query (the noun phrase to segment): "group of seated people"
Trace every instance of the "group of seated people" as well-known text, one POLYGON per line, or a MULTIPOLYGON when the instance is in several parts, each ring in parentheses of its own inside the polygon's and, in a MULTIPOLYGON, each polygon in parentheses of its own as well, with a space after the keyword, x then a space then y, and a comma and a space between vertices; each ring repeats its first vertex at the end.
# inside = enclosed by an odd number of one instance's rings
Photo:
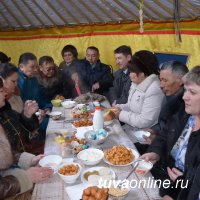
POLYGON ((33 153, 30 149, 27 144, 31 143, 32 138, 37 137, 39 130, 45 130, 48 118, 44 115, 51 110, 52 106, 50 101, 55 95, 60 94, 67 98, 72 98, 89 91, 105 95, 111 104, 116 110, 115 114, 122 124, 123 129, 138 149, 141 154, 140 158, 153 163, 152 173, 155 179, 159 179, 163 181, 169 179, 171 184, 169 188, 160 188, 160 194, 164 200, 178 199, 181 200, 194 200, 198 199, 200 191, 200 155, 198 151, 200 146, 200 102, 200 66, 196 66, 189 71, 186 65, 177 61, 169 61, 158 66, 158 62, 156 57, 152 52, 145 50, 138 51, 133 54, 130 47, 124 45, 119 47, 114 51, 116 62, 119 68, 113 75, 110 66, 100 62, 99 57, 99 50, 95 47, 88 47, 86 51, 86 57, 83 61, 78 59, 78 53, 76 49, 73 45, 66 45, 61 52, 64 61, 57 68, 52 57, 48 56, 44 56, 39 59, 39 66, 37 63, 37 58, 31 53, 25 53, 20 56, 19 61, 19 69, 10 63, 8 56, 6 62, 0 63, 0 125, 0 145, 1 165, 0 172, 1 176, 0 181, 1 185, 0 190, 5 197, 26 191, 24 184, 30 189, 33 183, 47 179, 53 173, 52 170, 35 166, 43 155, 34 156, 26 151, 33 153), (134 135, 135 131, 143 129, 151 133, 150 137, 144 139, 146 144, 138 144, 134 135), (187 188, 176 187, 178 180, 182 180, 188 183, 187 188), (38 118, 34 113, 40 109, 42 114, 38 118))

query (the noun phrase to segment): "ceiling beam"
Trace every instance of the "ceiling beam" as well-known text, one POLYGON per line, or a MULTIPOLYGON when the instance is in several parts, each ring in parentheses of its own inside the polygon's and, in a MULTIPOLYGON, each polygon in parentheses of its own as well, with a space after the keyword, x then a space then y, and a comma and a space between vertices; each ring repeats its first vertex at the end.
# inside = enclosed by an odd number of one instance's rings
POLYGON ((74 14, 67 10, 64 4, 59 0, 57 0, 57 3, 61 6, 64 11, 66 15, 69 15, 78 25, 79 21, 74 14))
MULTIPOLYGON (((4 4, 4 1, 1 1, 2 4, 8 12, 13 18, 19 26, 23 28, 24 26, 23 25, 17 17, 13 14, 12 9, 9 9, 11 8, 7 6, 5 2, 4 4)), ((15 28, 17 28, 16 26, 15 28)))
POLYGON ((42 27, 45 27, 45 25, 43 21, 39 18, 40 17, 36 15, 38 14, 35 14, 34 10, 32 9, 26 1, 27 0, 21 0, 21 3, 22 1, 27 8, 32 14, 40 23, 42 27))

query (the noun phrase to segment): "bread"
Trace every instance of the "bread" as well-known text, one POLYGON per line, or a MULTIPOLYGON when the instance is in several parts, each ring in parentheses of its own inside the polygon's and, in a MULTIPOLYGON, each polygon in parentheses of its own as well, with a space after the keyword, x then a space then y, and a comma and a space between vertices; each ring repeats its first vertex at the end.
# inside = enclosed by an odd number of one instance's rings
POLYGON ((115 113, 114 112, 110 110, 106 110, 104 113, 104 121, 110 121, 114 119, 115 117, 115 113))

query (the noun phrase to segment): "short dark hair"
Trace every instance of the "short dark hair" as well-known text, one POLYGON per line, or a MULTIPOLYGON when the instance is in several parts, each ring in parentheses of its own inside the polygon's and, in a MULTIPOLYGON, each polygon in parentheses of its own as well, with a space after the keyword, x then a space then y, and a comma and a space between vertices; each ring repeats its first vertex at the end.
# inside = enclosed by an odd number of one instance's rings
POLYGON ((54 63, 54 61, 52 57, 50 56, 43 56, 39 58, 39 65, 43 65, 45 63, 54 63))
POLYGON ((160 65, 160 71, 165 70, 171 70, 172 74, 179 76, 183 76, 184 75, 189 71, 186 65, 181 62, 177 61, 167 61, 169 62, 165 62, 160 65))
POLYGON ((131 55, 132 57, 132 51, 130 47, 125 45, 123 45, 119 47, 114 50, 114 53, 117 54, 121 53, 126 56, 131 55))
POLYGON ((156 56, 151 52, 146 50, 142 50, 137 52, 132 56, 132 60, 128 63, 128 68, 130 72, 134 72, 138 75, 140 73, 144 73, 145 76, 150 76, 148 75, 154 74, 158 75, 159 73, 158 62, 156 56))
POLYGON ((0 88, 3 88, 3 81, 1 77, 0 80, 0 88))
POLYGON ((64 57, 64 53, 69 52, 71 52, 73 56, 77 59, 78 57, 78 53, 76 47, 72 45, 68 45, 64 46, 64 47, 61 52, 62 57, 64 57))
POLYGON ((28 52, 21 54, 19 60, 19 65, 22 64, 27 64, 29 60, 37 60, 36 56, 32 53, 28 52))
POLYGON ((89 50, 87 49, 93 50, 97 52, 98 55, 99 53, 99 49, 97 47, 93 46, 90 46, 86 49, 89 50))
POLYGON ((10 62, 11 58, 6 55, 5 53, 1 52, 0 53, 0 65, 2 63, 6 63, 10 62))
POLYGON ((18 69, 14 64, 10 63, 2 63, 4 64, 0 64, 0 76, 4 79, 8 78, 9 77, 14 73, 18 73, 18 69))

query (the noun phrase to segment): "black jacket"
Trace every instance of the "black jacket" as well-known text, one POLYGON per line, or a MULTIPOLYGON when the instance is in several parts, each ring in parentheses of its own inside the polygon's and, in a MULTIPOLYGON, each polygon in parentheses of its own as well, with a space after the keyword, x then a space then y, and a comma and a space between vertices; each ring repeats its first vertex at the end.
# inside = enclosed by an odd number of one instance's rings
POLYGON ((109 95, 109 100, 112 104, 116 99, 116 103, 120 104, 124 104, 127 103, 128 98, 129 94, 130 87, 131 85, 131 81, 129 75, 131 73, 127 72, 126 74, 122 71, 124 70, 118 69, 114 74, 114 76, 113 87, 110 88, 109 95))
POLYGON ((13 110, 8 102, 6 102, 5 106, 3 106, 0 110, 0 122, 4 129, 6 133, 6 135, 11 145, 12 151, 15 152, 22 152, 27 151, 32 135, 32 131, 34 131, 39 127, 39 123, 37 118, 34 114, 31 118, 26 118, 23 114, 20 114, 13 110))
POLYGON ((111 72, 111 68, 107 65, 103 63, 100 62, 100 60, 98 60, 94 68, 92 68, 92 67, 88 61, 84 59, 82 62, 83 66, 80 69, 80 73, 83 80, 88 86, 90 89, 90 90, 92 89, 92 85, 96 83, 97 82, 99 82, 100 86, 100 88, 94 92, 101 94, 104 94, 105 91, 109 91, 108 90, 112 85, 113 80, 113 76, 111 72))
MULTIPOLYGON (((165 170, 167 166, 170 167, 175 167, 175 161, 170 154, 173 147, 176 142, 181 134, 186 124, 189 117, 189 115, 185 113, 184 109, 184 105, 181 106, 183 107, 179 107, 179 111, 169 119, 168 120, 165 126, 161 132, 157 135, 155 139, 150 146, 148 150, 150 152, 154 152, 160 155, 162 163, 162 166, 165 170)), ((189 139, 185 159, 185 169, 183 179, 185 180, 189 180, 189 185, 191 185, 196 172, 198 166, 200 162, 200 130, 199 130, 192 133, 189 139)), ((164 194, 169 194, 167 195, 174 197, 176 200, 178 193, 179 195, 180 188, 176 189, 169 189, 164 192, 164 194)))
POLYGON ((184 102, 182 98, 184 92, 183 87, 181 87, 177 94, 173 96, 167 97, 163 100, 163 102, 162 106, 158 120, 158 123, 152 127, 150 128, 155 132, 153 133, 158 133, 162 130, 169 119, 172 116, 176 113, 179 112, 179 109, 184 107, 184 102))

